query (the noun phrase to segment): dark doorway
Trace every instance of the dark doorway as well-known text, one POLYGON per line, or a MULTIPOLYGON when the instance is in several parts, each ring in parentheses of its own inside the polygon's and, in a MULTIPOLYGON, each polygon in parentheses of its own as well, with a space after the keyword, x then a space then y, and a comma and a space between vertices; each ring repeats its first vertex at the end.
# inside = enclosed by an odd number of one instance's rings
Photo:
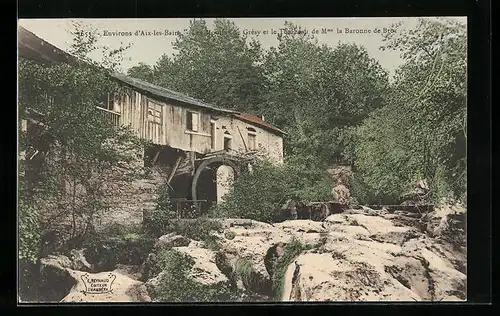
POLYGON ((144 167, 150 168, 154 166, 167 167, 172 167, 175 163, 178 157, 184 153, 181 150, 175 149, 168 146, 156 145, 146 146, 144 152, 144 167))
POLYGON ((210 208, 217 200, 216 172, 216 170, 211 167, 206 167, 201 173, 197 183, 197 199, 200 200, 201 213, 206 213, 210 208))
POLYGON ((228 151, 229 150, 231 149, 231 138, 225 137, 224 138, 224 150, 228 151))

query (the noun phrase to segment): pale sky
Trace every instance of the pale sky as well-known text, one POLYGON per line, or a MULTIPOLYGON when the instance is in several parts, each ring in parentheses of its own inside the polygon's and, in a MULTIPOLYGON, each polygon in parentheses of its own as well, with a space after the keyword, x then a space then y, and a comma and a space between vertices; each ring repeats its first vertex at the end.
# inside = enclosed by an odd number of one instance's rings
MULTIPOLYGON (((304 28, 311 34, 315 28, 320 33, 315 35, 320 44, 325 44, 334 47, 340 43, 354 43, 364 46, 371 57, 375 58, 392 75, 395 69, 402 64, 399 52, 391 51, 383 51, 379 49, 382 44, 382 32, 389 29, 393 23, 404 21, 404 28, 414 28, 417 24, 417 18, 357 18, 247 18, 227 19, 234 22, 241 32, 255 32, 248 37, 254 37, 259 40, 264 48, 277 46, 278 42, 275 34, 271 34, 273 29, 278 31, 284 27, 284 22, 289 21, 304 28), (371 33, 347 33, 346 28, 350 29, 369 30, 371 33), (324 34, 320 34, 323 28, 333 30, 324 34), (380 29, 381 33, 373 32, 376 28, 380 29), (336 29, 342 29, 343 33, 338 33, 336 29)), ((125 72, 129 68, 142 62, 153 66, 162 54, 172 55, 173 51, 172 44, 176 37, 173 33, 177 31, 183 32, 189 25, 190 18, 178 18, 176 19, 79 19, 85 23, 90 24, 97 29, 100 36, 97 45, 108 45, 111 49, 130 44, 133 45, 124 53, 125 58, 120 69, 125 72), (145 31, 143 35, 136 35, 136 31, 145 31), (113 32, 124 32, 117 35, 109 35, 113 32), (153 35, 155 31, 161 35, 153 35), (128 32, 132 35, 123 34, 128 32)), ((20 19, 18 24, 59 48, 67 51, 71 40, 71 36, 68 31, 72 24, 70 19, 20 19)), ((449 19, 458 20, 466 24, 466 17, 449 17, 449 19)), ((213 18, 206 18, 207 24, 210 29, 213 24, 213 18)), ((97 54, 94 59, 98 60, 97 54)))

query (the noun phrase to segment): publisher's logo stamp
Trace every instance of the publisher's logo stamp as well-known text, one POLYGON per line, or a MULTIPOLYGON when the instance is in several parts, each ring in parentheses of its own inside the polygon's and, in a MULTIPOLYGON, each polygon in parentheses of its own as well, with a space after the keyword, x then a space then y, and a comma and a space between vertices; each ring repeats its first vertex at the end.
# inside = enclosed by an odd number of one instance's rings
POLYGON ((116 278, 116 275, 112 273, 109 273, 106 275, 98 277, 94 276, 90 276, 86 273, 81 276, 85 289, 81 291, 84 295, 89 294, 99 294, 112 293, 112 285, 116 278))

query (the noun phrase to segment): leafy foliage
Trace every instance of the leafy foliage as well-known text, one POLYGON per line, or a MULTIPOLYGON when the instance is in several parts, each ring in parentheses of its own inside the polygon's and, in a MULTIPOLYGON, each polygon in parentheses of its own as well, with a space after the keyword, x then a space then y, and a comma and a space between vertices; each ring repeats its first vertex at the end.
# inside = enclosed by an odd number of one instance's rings
POLYGON ((218 242, 218 237, 213 234, 215 232, 220 232, 222 228, 222 224, 219 221, 201 217, 191 222, 184 222, 180 221, 171 223, 169 231, 173 231, 193 240, 203 241, 205 246, 206 247, 217 251, 219 247, 218 242))
POLYGON ((273 263, 274 267, 273 268, 272 282, 273 286, 273 292, 275 296, 275 299, 280 301, 282 299, 284 287, 284 278, 287 270, 289 266, 306 248, 298 239, 293 239, 285 245, 284 253, 282 257, 278 260, 273 263))
POLYGON ((156 200, 156 207, 150 214, 149 218, 145 222, 145 226, 149 234, 157 236, 173 232, 177 233, 194 240, 203 241, 208 248, 217 249, 218 247, 218 238, 211 233, 221 231, 222 225, 217 221, 202 217, 189 222, 186 222, 177 220, 177 213, 173 211, 168 192, 168 185, 164 184, 159 186, 157 190, 158 196, 156 200))
MULTIPOLYGON (((433 188, 433 198, 451 194, 464 197, 465 193, 466 158, 465 145, 467 137, 466 116, 466 49, 465 26, 454 21, 422 19, 416 28, 407 30, 395 24, 398 32, 386 34, 383 49, 400 51, 405 62, 390 84, 387 74, 363 47, 352 44, 341 43, 334 48, 319 44, 317 40, 304 32, 297 26, 287 22, 276 46, 264 51, 254 42, 248 42, 231 22, 217 19, 211 31, 203 20, 192 21, 190 29, 175 42, 176 54, 170 58, 165 56, 153 67, 140 65, 132 70, 143 78, 161 78, 155 82, 227 108, 236 108, 265 115, 267 121, 283 128, 288 134, 285 140, 286 159, 296 166, 296 171, 312 169, 312 173, 302 172, 299 181, 307 182, 299 195, 315 195, 306 192, 309 187, 313 192, 326 191, 327 183, 318 179, 316 169, 323 168, 340 160, 348 161, 357 168, 356 178, 351 181, 362 196, 360 200, 382 203, 394 202, 417 179, 427 179, 433 188)), ((260 207, 268 209, 275 208, 280 200, 275 196, 264 199, 270 202, 260 207)), ((286 181, 277 174, 272 173, 263 177, 283 185, 286 181)), ((319 194, 317 198, 324 198, 327 194, 319 194)), ((265 189, 278 187, 271 184, 265 189)))
POLYGON ((277 165, 265 160, 255 164, 252 168, 252 171, 243 172, 240 176, 234 183, 229 193, 225 198, 225 202, 216 206, 214 212, 218 217, 247 218, 267 222, 272 222, 278 214, 284 202, 289 199, 297 199, 313 201, 329 199, 332 184, 325 173, 311 161, 311 165, 300 164, 301 161, 292 161, 283 165, 277 165))
POLYGON ((220 282, 214 285, 207 285, 196 282, 192 277, 191 273, 195 262, 189 255, 173 250, 163 250, 158 256, 158 263, 160 270, 164 272, 160 280, 160 284, 154 292, 153 290, 154 301, 171 302, 210 302, 233 301, 238 299, 237 293, 232 290, 228 282, 220 282))
POLYGON ((253 109, 262 102, 262 96, 265 86, 259 64, 261 53, 260 45, 255 41, 251 41, 248 45, 245 37, 240 36, 240 32, 233 22, 223 19, 215 19, 213 30, 209 29, 204 20, 196 19, 191 21, 188 31, 180 36, 173 44, 176 53, 171 57, 165 55, 152 67, 139 65, 130 69, 129 75, 178 91, 205 101, 214 103, 221 107, 232 109, 253 109))
POLYGON ((215 211, 218 216, 234 218, 248 218, 261 221, 272 221, 274 213, 278 211, 280 207, 292 194, 289 180, 282 166, 276 166, 269 162, 265 161, 252 167, 252 172, 245 172, 235 181, 231 190, 225 198, 225 202, 217 206, 215 211))
POLYGON ((40 237, 40 220, 38 211, 33 200, 30 201, 25 195, 25 190, 21 184, 18 191, 19 201, 18 208, 19 212, 18 216, 19 220, 19 230, 20 234, 19 245, 19 259, 22 261, 26 261, 29 263, 34 263, 38 260, 40 237))
POLYGON ((96 30, 86 30, 77 24, 72 32, 74 36, 71 52, 80 59, 72 63, 47 64, 22 58, 19 61, 19 117, 24 118, 29 113, 30 135, 20 130, 21 146, 26 152, 26 158, 21 161, 22 171, 18 180, 25 193, 19 195, 20 235, 20 256, 33 258, 33 254, 38 252, 36 243, 40 230, 70 221, 70 238, 92 233, 94 219, 109 207, 103 184, 105 180, 106 171, 122 162, 131 161, 130 150, 141 148, 142 142, 134 136, 131 130, 124 127, 115 127, 102 118, 102 114, 96 107, 100 102, 101 97, 109 92, 123 92, 107 74, 116 67, 124 49, 119 49, 105 53, 102 64, 93 63, 87 56, 99 48, 95 46, 96 30))
POLYGON ((406 62, 398 71, 386 106, 378 111, 374 111, 356 132, 356 141, 355 158, 357 170, 367 185, 378 199, 394 199, 406 190, 415 180, 428 179, 435 200, 451 195, 463 198, 466 191, 466 140, 467 136, 466 121, 466 35, 464 26, 446 21, 431 21, 423 19, 415 30, 403 31, 387 37, 385 49, 400 49, 406 62))

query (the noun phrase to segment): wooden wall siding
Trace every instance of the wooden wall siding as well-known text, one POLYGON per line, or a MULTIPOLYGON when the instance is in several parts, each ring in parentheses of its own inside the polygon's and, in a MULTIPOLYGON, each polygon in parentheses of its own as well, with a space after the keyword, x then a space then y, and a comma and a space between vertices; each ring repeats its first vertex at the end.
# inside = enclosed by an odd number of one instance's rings
POLYGON ((115 126, 119 126, 120 124, 120 116, 119 112, 112 111, 104 108, 98 107, 97 107, 100 111, 99 113, 102 119, 106 120, 107 121, 111 124, 115 126))
POLYGON ((121 111, 121 124, 130 126, 141 138, 148 139, 157 144, 165 145, 165 110, 163 106, 160 102, 153 102, 152 106, 154 110, 155 115, 151 116, 148 111, 150 103, 147 97, 137 92, 131 92, 133 93, 128 93, 122 98, 120 98, 121 102, 119 107, 121 111))
POLYGON ((283 161, 283 142, 281 137, 258 127, 228 116, 219 115, 216 123, 216 135, 215 148, 212 149, 211 127, 210 123, 213 113, 188 108, 173 102, 150 99, 146 96, 134 91, 120 98, 121 124, 131 126, 138 136, 150 140, 156 144, 165 145, 185 151, 194 151, 200 153, 206 153, 223 149, 225 130, 232 135, 232 149, 237 150, 245 150, 245 143, 248 147, 248 127, 254 128, 256 135, 256 144, 258 148, 263 147, 272 160, 283 161), (197 132, 187 131, 187 111, 194 111, 199 113, 199 127, 197 132), (152 119, 148 111, 149 107, 153 109, 157 115, 161 115, 161 119, 152 119))

